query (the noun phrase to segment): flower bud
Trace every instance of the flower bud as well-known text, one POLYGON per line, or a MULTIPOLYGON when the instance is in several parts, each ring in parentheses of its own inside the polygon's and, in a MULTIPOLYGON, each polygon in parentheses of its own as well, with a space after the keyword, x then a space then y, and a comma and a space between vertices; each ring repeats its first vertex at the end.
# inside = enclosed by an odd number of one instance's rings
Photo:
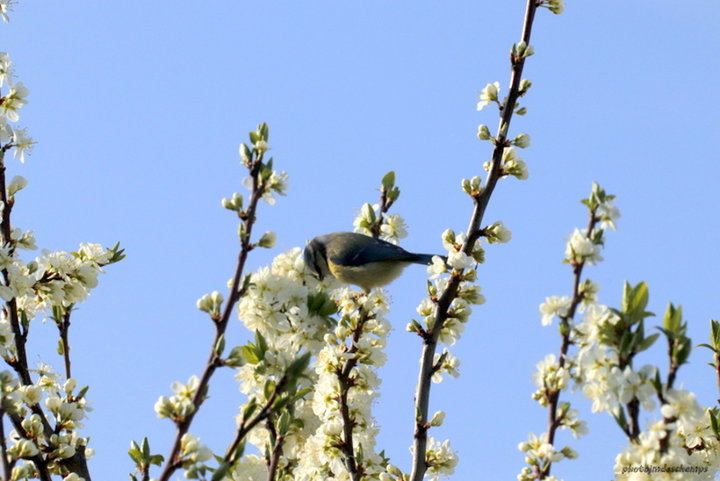
POLYGON ((257 243, 259 247, 267 248, 271 248, 275 245, 276 239, 276 234, 270 231, 266 231, 261 237, 257 243))
POLYGON ((26 439, 20 439, 17 443, 8 449, 7 452, 16 458, 23 458, 25 459, 30 458, 38 454, 39 450, 34 442, 30 440, 26 439))
POLYGON ((488 127, 488 126, 483 124, 478 127, 478 131, 477 135, 478 139, 483 140, 490 140, 493 138, 488 127))
POLYGON ((14 176, 10 182, 7 187, 7 196, 10 197, 14 196, 14 194, 26 187, 28 184, 28 180, 21 176, 14 176))
POLYGON ((441 426, 444 421, 446 414, 444 411, 437 411, 433 416, 430 421, 430 425, 433 426, 441 426))
POLYGON ((511 237, 511 233, 504 225, 502 221, 498 221, 484 229, 485 233, 489 243, 505 243, 509 241, 511 237))
POLYGON ((519 148, 525 148, 529 146, 530 144, 530 138, 529 134, 521 133, 512 141, 513 145, 514 145, 519 148))

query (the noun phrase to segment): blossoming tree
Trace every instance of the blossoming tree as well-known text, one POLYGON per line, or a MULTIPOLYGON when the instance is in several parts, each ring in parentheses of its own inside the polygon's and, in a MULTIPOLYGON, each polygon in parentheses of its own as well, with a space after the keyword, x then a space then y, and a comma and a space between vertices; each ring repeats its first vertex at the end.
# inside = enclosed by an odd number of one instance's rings
MULTIPOLYGON (((500 82, 488 83, 481 92, 477 109, 495 108, 500 116, 496 130, 480 124, 477 137, 491 145, 490 159, 482 165, 487 174, 460 181, 471 207, 468 229, 460 234, 448 229, 440 235, 448 260, 436 255, 428 269, 427 292, 405 329, 418 337, 420 362, 414 399, 414 431, 411 439, 412 465, 396 466, 377 446, 378 425, 372 411, 380 383, 378 370, 385 362, 390 304, 384 289, 361 292, 329 278, 321 280, 307 274, 299 247, 278 255, 270 265, 249 273, 246 264, 253 250, 275 246, 273 232, 255 233, 255 225, 262 202, 273 206, 278 195, 286 195, 288 174, 277 170, 269 151, 269 126, 261 123, 239 150, 249 194, 222 199, 222 206, 237 216, 240 247, 234 272, 225 292, 213 291, 197 300, 197 308, 206 313, 214 331, 206 363, 185 382, 172 383, 172 394, 160 396, 154 407, 158 416, 174 424, 175 435, 169 447, 152 446, 148 438, 132 442, 129 454, 134 464, 133 480, 169 480, 182 473, 185 478, 209 480, 345 480, 418 481, 452 475, 458 460, 448 441, 433 438, 432 429, 442 424, 446 414, 429 410, 431 387, 448 375, 458 377, 460 360, 449 350, 460 338, 474 308, 485 300, 476 281, 488 245, 508 242, 512 236, 502 221, 487 223, 484 218, 495 188, 507 180, 528 178, 528 167, 517 151, 530 145, 528 134, 510 135, 511 120, 527 111, 519 102, 533 84, 522 76, 526 60, 535 53, 530 41, 535 15, 541 8, 558 15, 563 12, 563 0, 528 0, 521 37, 510 49, 511 75, 503 98, 500 82), (197 414, 204 406, 216 371, 232 369, 245 399, 235 415, 234 436, 223 451, 213 451, 193 434, 197 414), (237 317, 252 334, 252 340, 240 345, 228 338, 227 327, 237 317)), ((540 307, 542 325, 559 325, 560 349, 538 362, 533 397, 547 413, 547 429, 518 444, 527 464, 517 477, 522 481, 558 479, 550 472, 557 462, 579 456, 571 446, 561 446, 555 434, 565 428, 575 437, 587 434, 586 424, 572 404, 572 387, 592 401, 592 412, 607 412, 627 438, 627 448, 614 459, 618 479, 712 479, 720 469, 720 411, 700 406, 693 393, 678 387, 676 379, 692 348, 681 307, 669 303, 658 332, 648 334, 648 285, 626 285, 618 308, 598 303, 599 286, 584 276, 585 268, 600 262, 607 229, 614 230, 619 214, 612 196, 595 183, 584 203, 589 213, 586 227, 572 231, 563 256, 571 271, 569 295, 548 297, 540 307), (641 363, 642 354, 664 339, 669 363, 665 368, 641 363), (643 425, 643 413, 652 420, 643 425)), ((47 251, 36 257, 24 255, 36 248, 33 234, 12 225, 11 216, 17 195, 28 183, 22 176, 6 177, 10 161, 22 163, 35 142, 17 124, 29 90, 16 80, 8 53, 0 56, 0 297, 4 303, 0 320, 0 353, 6 365, 0 376, 0 480, 88 481, 92 478, 86 460, 93 450, 80 430, 88 409, 87 390, 73 377, 69 336, 73 310, 95 286, 104 267, 124 259, 119 244, 109 248, 83 243, 75 252, 47 251), (64 363, 60 370, 48 365, 30 366, 27 348, 31 326, 45 317, 57 326, 58 348, 64 363)), ((395 243, 406 235, 403 218, 390 210, 401 195, 393 171, 381 180, 379 203, 363 205, 353 223, 355 231, 395 243)), ((720 380, 720 324, 712 321, 709 347, 720 380)), ((0 0, 0 14, 7 22, 11 1, 0 0)))

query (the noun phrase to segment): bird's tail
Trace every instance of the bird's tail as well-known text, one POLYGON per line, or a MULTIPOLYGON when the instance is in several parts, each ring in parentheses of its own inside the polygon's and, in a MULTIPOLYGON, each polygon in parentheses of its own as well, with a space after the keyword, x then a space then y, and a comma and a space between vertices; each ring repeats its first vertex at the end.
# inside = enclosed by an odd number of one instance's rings
MULTIPOLYGON (((425 254, 416 254, 414 260, 411 261, 418 264, 428 265, 430 265, 434 262, 432 260, 435 255, 425 254)), ((442 258, 444 262, 447 262, 447 257, 443 256, 438 256, 442 258)))

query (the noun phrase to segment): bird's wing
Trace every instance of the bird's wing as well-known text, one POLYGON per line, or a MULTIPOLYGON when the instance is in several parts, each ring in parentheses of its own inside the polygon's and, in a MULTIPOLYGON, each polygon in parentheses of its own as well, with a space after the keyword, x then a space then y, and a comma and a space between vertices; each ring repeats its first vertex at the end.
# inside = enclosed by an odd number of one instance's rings
POLYGON ((364 236, 367 240, 362 239, 363 245, 359 246, 356 243, 352 253, 338 252, 328 252, 328 257, 333 263, 348 266, 360 266, 371 262, 394 261, 403 261, 412 262, 417 258, 417 254, 413 254, 398 246, 388 242, 371 238, 372 237, 364 236))

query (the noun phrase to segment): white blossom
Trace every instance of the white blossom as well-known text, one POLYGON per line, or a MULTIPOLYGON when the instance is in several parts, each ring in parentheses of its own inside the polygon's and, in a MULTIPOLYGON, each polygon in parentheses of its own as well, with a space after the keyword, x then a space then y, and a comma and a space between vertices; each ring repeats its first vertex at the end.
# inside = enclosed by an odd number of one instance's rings
POLYGON ((539 309, 542 315, 542 319, 541 322, 543 326, 549 326, 554 318, 558 317, 562 318, 568 316, 571 303, 571 299, 566 296, 552 296, 546 298, 545 302, 540 305, 539 309))
POLYGON ((0 105, 0 114, 6 117, 10 122, 17 122, 19 119, 19 111, 27 102, 26 98, 30 92, 21 81, 10 86, 9 92, 4 96, 4 100, 0 105))
POLYGON ((477 110, 479 111, 492 102, 498 102, 498 96, 500 85, 498 81, 493 83, 488 83, 485 87, 480 94, 480 99, 477 105, 477 110))
POLYGON ((595 244, 582 232, 576 228, 566 246, 565 258, 570 262, 577 263, 586 263, 592 265, 603 260, 600 254, 601 247, 595 244))

